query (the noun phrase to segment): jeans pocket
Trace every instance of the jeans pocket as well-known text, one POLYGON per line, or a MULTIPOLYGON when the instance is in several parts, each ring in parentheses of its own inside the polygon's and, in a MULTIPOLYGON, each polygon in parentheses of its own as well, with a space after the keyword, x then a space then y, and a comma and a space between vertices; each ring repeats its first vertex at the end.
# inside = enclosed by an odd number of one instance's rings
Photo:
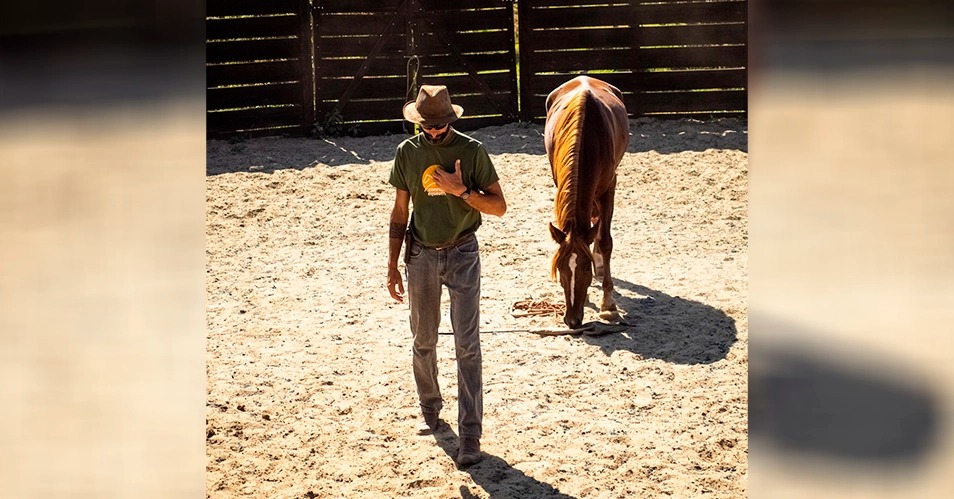
POLYGON ((423 246, 416 243, 412 243, 406 252, 406 256, 410 259, 416 258, 422 254, 423 250, 423 246))
POLYGON ((479 251, 479 246, 476 237, 459 245, 455 248, 459 253, 468 254, 475 254, 479 251))

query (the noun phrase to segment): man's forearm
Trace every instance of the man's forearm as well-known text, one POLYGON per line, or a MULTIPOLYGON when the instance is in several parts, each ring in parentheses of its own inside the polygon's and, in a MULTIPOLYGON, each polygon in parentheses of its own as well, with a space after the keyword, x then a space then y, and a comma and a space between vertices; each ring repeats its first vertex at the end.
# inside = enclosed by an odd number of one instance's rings
POLYGON ((399 257, 404 240, 407 226, 407 221, 394 220, 392 219, 389 225, 389 254, 388 264, 389 268, 397 268, 399 257))
POLYGON ((482 193, 473 189, 470 195, 465 201, 468 205, 482 213, 498 216, 502 216, 506 210, 506 202, 502 197, 491 193, 482 193))

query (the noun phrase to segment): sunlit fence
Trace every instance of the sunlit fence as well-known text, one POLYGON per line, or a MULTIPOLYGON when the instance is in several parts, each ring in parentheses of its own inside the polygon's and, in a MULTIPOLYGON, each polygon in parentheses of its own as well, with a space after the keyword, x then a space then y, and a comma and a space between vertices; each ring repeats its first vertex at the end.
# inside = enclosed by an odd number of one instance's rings
POLYGON ((209 0, 207 10, 208 135, 213 136, 344 134, 365 135, 407 131, 400 109, 421 84, 447 84, 455 101, 467 110, 457 126, 463 130, 518 121, 543 122, 545 95, 559 84, 578 74, 592 74, 621 88, 631 115, 680 117, 745 116, 747 109, 747 1, 579 2, 544 0, 357 0, 336 2, 323 0, 209 0))

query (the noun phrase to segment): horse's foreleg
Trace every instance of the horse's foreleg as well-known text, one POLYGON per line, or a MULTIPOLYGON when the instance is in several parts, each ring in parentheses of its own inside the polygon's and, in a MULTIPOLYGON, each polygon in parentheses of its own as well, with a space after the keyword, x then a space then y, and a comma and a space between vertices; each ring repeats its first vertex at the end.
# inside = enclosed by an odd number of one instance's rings
MULTIPOLYGON (((594 272, 593 276, 594 280, 603 276, 604 268, 601 246, 601 238, 602 240, 601 230, 599 230, 593 244, 593 251, 592 251, 594 267, 594 272)), ((595 225, 600 223, 600 219, 594 219, 593 223, 595 225)))
MULTIPOLYGON (((602 230, 600 228, 594 241, 592 254, 594 262, 594 279, 599 278, 603 276, 603 262, 602 253, 600 247, 600 242, 602 234, 602 230)), ((591 226, 598 226, 600 223, 600 203, 598 199, 594 204, 591 216, 591 226)))
POLYGON ((603 296, 600 317, 609 320, 619 320, 620 318, 615 301, 612 295, 614 288, 611 270, 611 258, 613 247, 613 242, 611 234, 611 223, 614 203, 615 189, 610 189, 601 198, 601 217, 599 233, 597 240, 599 249, 602 259, 602 286, 603 296))

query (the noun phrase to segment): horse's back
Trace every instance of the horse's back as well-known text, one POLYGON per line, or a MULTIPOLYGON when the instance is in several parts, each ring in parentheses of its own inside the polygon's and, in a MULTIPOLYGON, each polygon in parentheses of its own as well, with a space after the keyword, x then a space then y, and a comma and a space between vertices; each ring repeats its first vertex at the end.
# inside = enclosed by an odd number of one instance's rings
POLYGON ((546 100, 545 108, 549 116, 554 105, 558 102, 564 102, 577 93, 589 90, 592 92, 594 97, 598 99, 615 112, 621 111, 624 117, 626 113, 622 92, 618 88, 604 81, 584 75, 580 75, 562 84, 552 91, 551 91, 546 100))
POLYGON ((585 162, 588 168, 595 168, 606 174, 606 170, 614 171, 626 150, 629 138, 629 122, 621 91, 609 83, 583 75, 569 80, 552 91, 546 99, 547 117, 544 136, 546 149, 556 178, 558 165, 565 167, 571 163, 579 166, 579 162, 585 162), (577 155, 576 161, 567 161, 566 154, 577 155))

